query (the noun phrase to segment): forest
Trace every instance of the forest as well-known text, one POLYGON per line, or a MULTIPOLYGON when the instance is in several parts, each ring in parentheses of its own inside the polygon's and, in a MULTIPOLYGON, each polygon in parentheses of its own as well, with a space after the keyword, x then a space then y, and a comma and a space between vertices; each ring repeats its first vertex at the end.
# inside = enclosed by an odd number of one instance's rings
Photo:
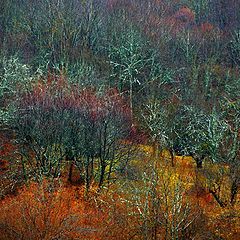
POLYGON ((235 0, 0 0, 0 240, 223 240, 240 240, 240 0, 235 0))

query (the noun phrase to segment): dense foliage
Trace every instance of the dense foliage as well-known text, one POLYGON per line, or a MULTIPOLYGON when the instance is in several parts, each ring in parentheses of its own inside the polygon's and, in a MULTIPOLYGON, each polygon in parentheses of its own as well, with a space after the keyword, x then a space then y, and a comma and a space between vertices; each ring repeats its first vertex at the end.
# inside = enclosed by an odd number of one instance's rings
POLYGON ((145 239, 183 240, 188 239, 238 240, 240 232, 240 204, 239 199, 240 181, 240 4, 237 0, 36 0, 3 0, 0 6, 0 196, 1 200, 0 215, 0 239, 145 239))

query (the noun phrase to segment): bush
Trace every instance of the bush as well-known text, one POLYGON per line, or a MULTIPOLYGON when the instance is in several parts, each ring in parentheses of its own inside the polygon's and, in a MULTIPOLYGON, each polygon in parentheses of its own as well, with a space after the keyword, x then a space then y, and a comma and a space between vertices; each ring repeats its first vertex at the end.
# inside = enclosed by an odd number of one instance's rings
POLYGON ((16 240, 20 239, 27 240, 32 239, 36 240, 63 239, 67 240, 74 239, 99 239, 96 235, 101 236, 101 223, 103 215, 95 207, 88 204, 81 200, 76 201, 75 194, 77 190, 65 188, 56 182, 52 183, 45 181, 41 184, 30 183, 28 187, 23 188, 15 198, 6 199, 1 203, 0 226, 0 240, 16 240))

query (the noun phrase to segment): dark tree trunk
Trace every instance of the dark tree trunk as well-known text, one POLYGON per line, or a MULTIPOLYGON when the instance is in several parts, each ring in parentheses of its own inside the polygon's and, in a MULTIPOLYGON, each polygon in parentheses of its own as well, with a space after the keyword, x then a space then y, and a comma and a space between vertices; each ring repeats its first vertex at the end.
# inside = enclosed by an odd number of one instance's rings
POLYGON ((99 182, 99 187, 100 189, 104 181, 105 170, 106 168, 105 163, 101 163, 101 170, 99 182))
POLYGON ((107 180, 109 185, 110 182, 110 179, 112 171, 113 163, 113 158, 110 163, 108 175, 107 180))
POLYGON ((174 167, 175 165, 174 159, 175 161, 174 152, 171 150, 169 150, 171 159, 171 166, 174 167))
POLYGON ((203 168, 203 163, 202 159, 196 159, 197 168, 201 168, 199 169, 203 168))
POLYGON ((195 159, 198 170, 199 169, 203 168, 203 162, 205 158, 205 156, 203 155, 201 156, 197 156, 195 159))
POLYGON ((87 157, 85 165, 85 187, 86 189, 85 190, 87 195, 90 187, 90 183, 89 170, 89 162, 90 158, 88 157, 87 157))
POLYGON ((215 200, 216 200, 219 205, 219 206, 223 208, 227 206, 227 204, 221 200, 219 196, 215 191, 211 190, 209 191, 213 196, 215 200))
POLYGON ((230 202, 233 207, 234 203, 235 205, 236 199, 238 188, 238 186, 236 181, 233 181, 231 188, 231 197, 230 202))
POLYGON ((71 161, 70 168, 69 167, 68 181, 72 183, 72 178, 74 166, 73 161, 71 161))
POLYGON ((90 178, 92 182, 94 179, 94 158, 92 155, 91 159, 90 170, 90 178))
POLYGON ((70 166, 68 176, 68 181, 71 182, 72 182, 73 171, 74 167, 74 156, 71 150, 67 149, 66 152, 65 161, 69 161, 70 162, 70 166))

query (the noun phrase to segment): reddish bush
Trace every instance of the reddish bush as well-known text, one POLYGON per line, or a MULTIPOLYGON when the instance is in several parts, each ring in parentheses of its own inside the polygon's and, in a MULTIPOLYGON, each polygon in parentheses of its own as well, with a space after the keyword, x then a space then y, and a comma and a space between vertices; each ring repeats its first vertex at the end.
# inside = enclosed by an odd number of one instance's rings
POLYGON ((188 7, 184 7, 180 9, 176 12, 176 13, 169 17, 166 17, 165 21, 168 27, 171 29, 172 33, 177 33, 181 31, 183 29, 189 27, 194 24, 195 19, 195 15, 193 11, 189 8, 188 7))
POLYGON ((200 26, 200 31, 203 33, 207 33, 211 32, 214 28, 214 27, 211 23, 207 22, 206 23, 202 23, 200 26))
POLYGON ((93 205, 83 201, 83 190, 81 193, 77 190, 82 197, 81 199, 76 199, 75 188, 65 188, 45 182, 39 185, 31 183, 29 187, 25 187, 20 191, 19 195, 13 198, 8 198, 1 202, 0 213, 0 240, 9 240, 20 239, 27 240, 32 239, 36 240, 63 239, 101 239, 102 229, 103 229, 102 222, 105 215, 93 205))
POLYGON ((177 11, 174 15, 173 17, 178 21, 182 22, 183 23, 190 23, 194 22, 195 18, 195 14, 190 8, 186 7, 183 7, 177 11))

